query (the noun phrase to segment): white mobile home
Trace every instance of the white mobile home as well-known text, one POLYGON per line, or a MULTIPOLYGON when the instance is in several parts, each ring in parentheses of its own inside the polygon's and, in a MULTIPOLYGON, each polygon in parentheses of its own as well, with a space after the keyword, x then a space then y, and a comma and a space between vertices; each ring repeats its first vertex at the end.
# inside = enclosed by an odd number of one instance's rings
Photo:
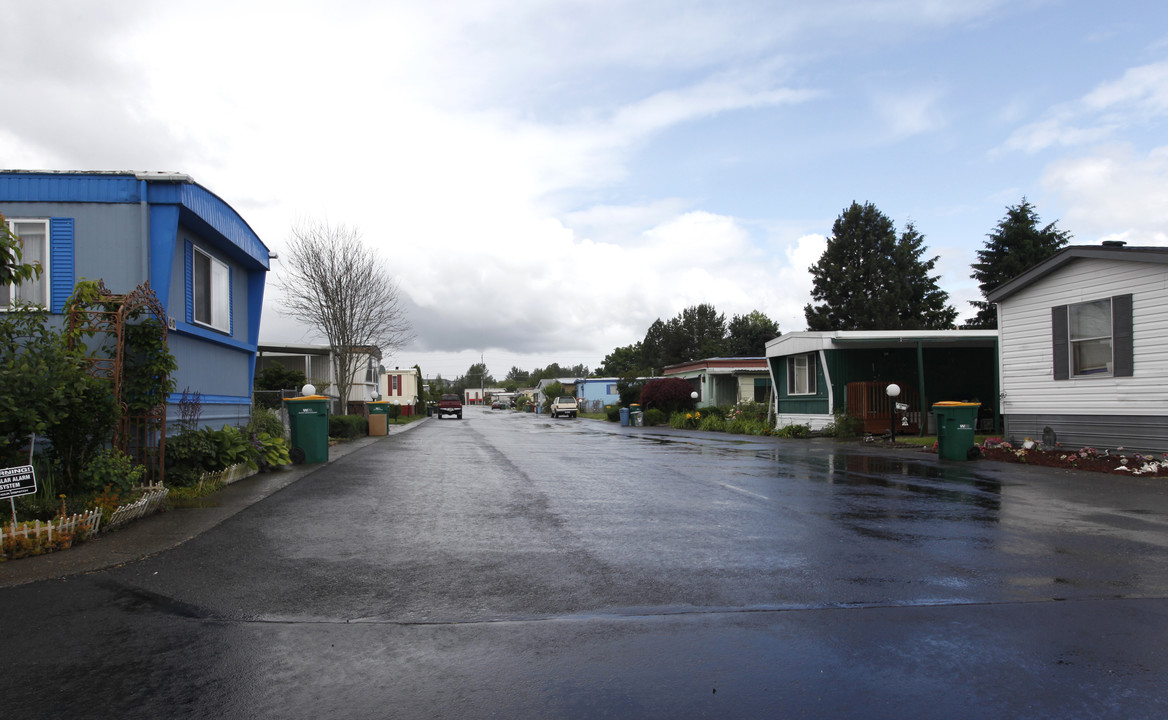
POLYGON ((1070 246, 990 293, 986 300, 997 303, 1000 335, 1000 383, 1007 436, 1054 440, 1070 447, 1124 448, 1139 451, 1168 451, 1168 248, 1127 248, 1121 243, 1106 243, 1102 246, 1070 246))

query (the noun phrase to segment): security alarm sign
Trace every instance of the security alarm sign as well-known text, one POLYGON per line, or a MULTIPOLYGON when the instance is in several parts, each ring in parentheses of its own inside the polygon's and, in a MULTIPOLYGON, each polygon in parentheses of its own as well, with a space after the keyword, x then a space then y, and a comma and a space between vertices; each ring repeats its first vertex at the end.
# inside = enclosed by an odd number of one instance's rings
POLYGON ((0 499, 9 498, 36 493, 36 485, 33 466, 25 466, 0 469, 0 499))

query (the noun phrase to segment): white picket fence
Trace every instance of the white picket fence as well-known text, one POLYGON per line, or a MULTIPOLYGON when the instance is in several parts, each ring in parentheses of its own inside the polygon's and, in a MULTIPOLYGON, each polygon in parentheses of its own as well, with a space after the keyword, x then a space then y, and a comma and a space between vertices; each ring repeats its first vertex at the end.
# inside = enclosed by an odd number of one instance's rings
POLYGON ((108 531, 125 524, 133 520, 147 515, 154 511, 165 499, 169 493, 168 489, 161 486, 146 492, 143 496, 133 503, 121 506, 114 510, 105 529, 108 531))
POLYGON ((113 511, 105 528, 101 527, 102 513, 100 508, 94 508, 82 513, 49 521, 36 521, 0 526, 0 555, 6 555, 6 547, 10 546, 17 537, 32 541, 44 546, 51 546, 54 536, 59 537, 63 534, 69 534, 76 540, 87 539, 97 534, 99 530, 108 531, 154 512, 170 493, 166 487, 158 487, 150 490, 133 503, 120 506, 113 511))
POLYGON ((45 522, 39 521, 27 522, 0 528, 0 552, 4 552, 4 547, 14 542, 18 538, 38 540, 43 535, 43 544, 51 545, 54 535, 68 534, 75 539, 84 539, 96 534, 99 530, 102 514, 100 509, 95 508, 85 512, 45 522))

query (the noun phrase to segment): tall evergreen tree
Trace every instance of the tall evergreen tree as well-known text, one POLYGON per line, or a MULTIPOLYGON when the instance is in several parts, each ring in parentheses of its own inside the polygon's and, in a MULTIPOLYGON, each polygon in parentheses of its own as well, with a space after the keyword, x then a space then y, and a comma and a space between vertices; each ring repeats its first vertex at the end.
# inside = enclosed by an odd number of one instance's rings
POLYGON ((686 340, 679 316, 667 321, 663 321, 659 318, 650 326, 642 343, 643 367, 649 370, 653 373, 660 372, 663 367, 685 361, 686 340))
MULTIPOLYGON (((1008 207, 1006 215, 989 235, 983 248, 977 251, 978 261, 972 265, 972 278, 978 281, 983 298, 994 289, 1053 255, 1071 239, 1071 234, 1056 227, 1057 221, 1040 228, 1040 219, 1033 206, 1024 197, 1019 205, 1008 207)), ((997 308, 984 300, 971 302, 978 310, 977 314, 965 324, 967 328, 997 328, 997 308)))
POLYGON ((718 313, 712 305, 703 303, 683 310, 678 320, 683 339, 680 362, 684 362, 723 355, 726 332, 725 316, 718 313))
POLYGON ((765 355, 765 346, 768 341, 780 335, 778 324, 760 311, 755 310, 746 315, 735 315, 728 324, 724 354, 731 357, 760 357, 765 355))
POLYGON ((940 289, 938 283, 940 275, 929 275, 935 268, 939 256, 923 259, 926 249, 923 235, 917 231, 913 223, 909 222, 898 240, 896 252, 896 263, 900 273, 893 299, 895 306, 901 309, 899 326, 894 329, 952 329, 958 314, 957 309, 948 304, 949 294, 940 289))
POLYGON ((958 311, 946 304, 949 296, 936 285, 938 277, 929 275, 939 257, 923 260, 923 236, 910 224, 899 239, 892 221, 870 203, 863 205, 854 202, 836 219, 826 250, 817 263, 810 268, 813 278, 812 298, 821 304, 804 306, 809 330, 882 330, 951 328, 958 311))

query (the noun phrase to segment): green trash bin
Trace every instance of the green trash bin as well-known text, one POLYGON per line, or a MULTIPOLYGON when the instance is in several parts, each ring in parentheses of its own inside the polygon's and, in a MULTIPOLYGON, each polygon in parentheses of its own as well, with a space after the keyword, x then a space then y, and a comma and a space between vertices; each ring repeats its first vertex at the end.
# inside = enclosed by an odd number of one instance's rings
POLYGON ((980 403, 947 401, 935 403, 932 407, 936 421, 938 444, 938 454, 940 458, 952 460, 969 460, 969 449, 975 445, 975 429, 980 403))
POLYGON ((292 450, 290 454, 294 463, 324 463, 328 461, 328 432, 329 424, 328 397, 320 395, 284 399, 284 403, 289 415, 292 450))
POLYGON ((368 418, 368 436, 384 436, 388 434, 388 429, 389 401, 371 401, 366 403, 368 418))

